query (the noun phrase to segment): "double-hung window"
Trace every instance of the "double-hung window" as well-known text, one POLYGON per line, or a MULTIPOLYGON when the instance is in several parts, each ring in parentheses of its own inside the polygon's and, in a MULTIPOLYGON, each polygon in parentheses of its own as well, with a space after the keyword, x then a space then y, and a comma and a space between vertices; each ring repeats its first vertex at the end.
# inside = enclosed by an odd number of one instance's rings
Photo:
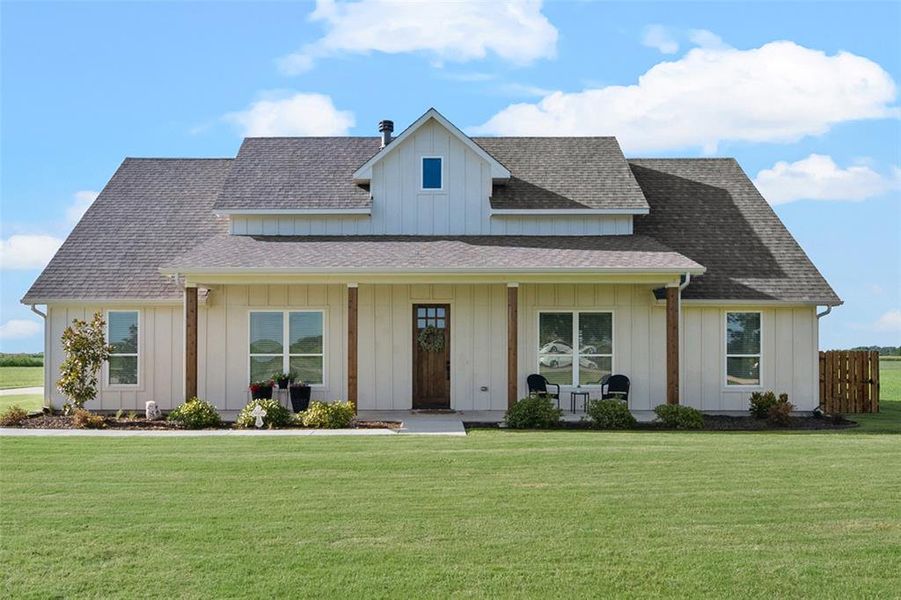
POLYGON ((549 382, 565 386, 573 386, 600 385, 602 378, 612 373, 613 367, 613 316, 611 312, 586 311, 568 312, 554 312, 539 312, 538 372, 547 378, 549 382))
POLYGON ((296 378, 309 385, 324 385, 324 316, 321 310, 304 310, 302 311, 250 311, 249 369, 251 381, 266 381, 281 372, 293 373, 296 378))
POLYGON ((422 171, 421 188, 424 190, 443 190, 443 157, 422 157, 422 171))
POLYGON ((726 375, 725 380, 726 386, 759 386, 761 382, 761 312, 726 312, 726 337, 725 341, 726 355, 726 375))
POLYGON ((119 385, 137 385, 139 374, 139 311, 107 311, 107 342, 111 348, 107 369, 107 384, 112 386, 119 385))

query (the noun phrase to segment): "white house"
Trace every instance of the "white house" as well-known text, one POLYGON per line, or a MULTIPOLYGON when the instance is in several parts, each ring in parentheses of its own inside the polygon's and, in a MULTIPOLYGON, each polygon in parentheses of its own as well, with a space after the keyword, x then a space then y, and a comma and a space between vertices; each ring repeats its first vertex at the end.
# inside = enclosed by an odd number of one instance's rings
POLYGON ((576 387, 595 395, 605 374, 625 374, 631 379, 630 408, 641 410, 674 401, 706 410, 744 410, 752 390, 786 391, 800 411, 818 406, 818 307, 842 303, 733 159, 625 159, 614 137, 469 138, 432 108, 394 139, 390 120, 380 123, 381 137, 247 138, 235 159, 126 159, 22 301, 46 306, 45 387, 48 402, 63 403, 54 385, 62 357, 60 334, 72 320, 103 311, 115 351, 102 375, 102 391, 91 409, 138 409, 151 399, 167 410, 196 394, 226 410, 238 410, 248 401, 247 383, 290 368, 313 386, 313 398, 354 400, 359 409, 449 408, 455 410, 501 410, 527 393, 526 376, 536 372, 561 385, 565 404, 576 387), (436 347, 424 350, 420 334, 426 327, 436 347))

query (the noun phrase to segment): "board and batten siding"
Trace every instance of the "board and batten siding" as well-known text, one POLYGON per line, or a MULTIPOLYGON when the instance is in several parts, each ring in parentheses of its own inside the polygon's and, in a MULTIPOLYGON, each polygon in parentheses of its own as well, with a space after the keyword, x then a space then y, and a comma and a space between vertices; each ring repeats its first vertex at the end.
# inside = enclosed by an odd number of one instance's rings
POLYGON ((56 388, 55 383, 59 376, 60 366, 65 358, 61 341, 62 332, 76 319, 90 320, 95 312, 102 312, 105 318, 106 310, 137 310, 139 314, 139 382, 137 386, 107 386, 105 367, 100 376, 100 392, 97 398, 85 406, 92 410, 143 410, 147 401, 154 400, 164 409, 174 408, 183 401, 184 372, 183 353, 184 311, 182 304, 166 305, 48 305, 46 322, 47 332, 45 352, 45 381, 48 385, 51 404, 58 409, 67 401, 56 388))
POLYGON ((730 389, 725 386, 725 312, 760 311, 762 319, 761 389, 787 394, 797 410, 810 411, 819 406, 818 325, 815 307, 767 306, 706 306, 683 304, 682 315, 681 360, 682 375, 680 384, 683 403, 705 411, 726 411, 747 410, 750 391, 730 389))
POLYGON ((218 286, 211 291, 205 304, 198 312, 198 394, 224 410, 240 410, 249 400, 249 313, 254 310, 322 310, 324 318, 324 385, 312 387, 312 400, 332 401, 346 399, 346 325, 347 293, 345 285, 273 285, 236 285, 218 286))
MULTIPOLYGON (((442 303, 451 305, 451 407, 456 410, 504 410, 506 406, 506 284, 443 284, 359 285, 359 409, 410 409, 412 397, 412 306, 417 303, 442 303)), ((810 411, 818 405, 818 324, 814 307, 768 306, 717 306, 683 303, 681 314, 681 403, 707 411, 746 411, 749 392, 725 387, 725 311, 756 310, 762 312, 762 389, 788 393, 798 410, 810 411)), ((345 285, 289 285, 217 286, 198 310, 198 394, 224 410, 239 410, 247 402, 249 313, 253 309, 322 309, 325 316, 325 385, 313 389, 314 400, 342 400, 346 398, 346 318, 347 290, 345 285)), ((522 284, 519 293, 519 397, 527 395, 526 377, 537 370, 539 310, 612 310, 614 332, 614 370, 631 378, 630 409, 647 411, 665 402, 665 309, 644 285, 522 284)), ((73 319, 89 319, 96 310, 138 310, 140 315, 140 384, 133 389, 109 388, 102 377, 100 396, 87 407, 97 410, 143 410, 145 401, 154 400, 166 411, 183 401, 183 306, 174 304, 125 306, 77 305, 48 306, 45 372, 53 405, 59 407, 66 400, 54 389, 63 357, 60 336, 73 319)), ((569 407, 569 389, 564 388, 560 405, 569 407)))
POLYGON ((506 404, 506 284, 454 284, 368 285, 360 284, 359 289, 358 321, 359 325, 359 409, 364 410, 409 410, 412 406, 413 304, 450 304, 451 348, 451 408, 455 410, 505 410, 506 404))
POLYGON ((373 166, 371 183, 372 215, 327 216, 323 215, 232 215, 230 223, 231 233, 238 235, 554 235, 628 235, 633 233, 631 215, 525 216, 516 215, 490 216, 489 198, 492 188, 490 165, 434 120, 421 127, 383 159, 373 166), (444 158, 443 190, 421 190, 421 160, 423 156, 440 156, 444 158))

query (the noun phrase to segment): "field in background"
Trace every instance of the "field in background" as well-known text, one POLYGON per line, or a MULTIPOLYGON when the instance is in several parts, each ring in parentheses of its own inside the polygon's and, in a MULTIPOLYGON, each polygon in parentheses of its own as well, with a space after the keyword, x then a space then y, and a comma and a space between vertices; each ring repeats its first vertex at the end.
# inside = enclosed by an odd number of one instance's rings
POLYGON ((28 366, 24 367, 16 366, 5 366, 0 368, 0 389, 9 389, 29 387, 43 387, 43 367, 39 366, 28 366))
POLYGON ((880 400, 888 400, 901 401, 901 357, 882 357, 880 360, 880 400))
POLYGON ((4 411, 11 406, 16 405, 30 412, 40 410, 43 405, 43 396, 39 394, 17 394, 13 395, 8 395, 0 396, 0 412, 4 411))

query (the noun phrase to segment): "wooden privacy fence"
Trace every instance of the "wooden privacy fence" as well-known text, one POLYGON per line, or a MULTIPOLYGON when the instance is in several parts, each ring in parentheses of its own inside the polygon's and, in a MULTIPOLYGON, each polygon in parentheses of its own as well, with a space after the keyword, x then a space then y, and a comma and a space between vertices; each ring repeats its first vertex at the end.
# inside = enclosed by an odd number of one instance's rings
POLYGON ((820 405, 826 413, 870 413, 879 411, 879 353, 875 351, 820 351, 819 359, 820 405))

